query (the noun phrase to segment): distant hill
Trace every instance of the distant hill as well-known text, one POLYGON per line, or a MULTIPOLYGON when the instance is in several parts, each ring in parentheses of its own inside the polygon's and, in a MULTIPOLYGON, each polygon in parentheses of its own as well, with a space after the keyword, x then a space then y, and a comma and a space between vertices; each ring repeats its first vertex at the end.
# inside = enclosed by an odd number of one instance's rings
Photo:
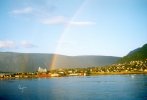
POLYGON ((143 60, 147 59, 147 44, 146 44, 141 47, 134 50, 129 53, 127 53, 129 54, 125 56, 118 61, 122 63, 131 61, 136 60, 143 60))
MULTIPOLYGON (((40 67, 49 69, 53 66, 51 66, 54 54, 50 54, 32 53, 23 53, 5 52, 0 52, 0 71, 3 72, 25 72, 36 71, 38 69, 39 65, 40 67)), ((71 56, 57 55, 56 57, 56 61, 54 61, 54 69, 55 68, 77 68, 99 66, 101 66, 115 63, 121 57, 104 56, 71 56)))

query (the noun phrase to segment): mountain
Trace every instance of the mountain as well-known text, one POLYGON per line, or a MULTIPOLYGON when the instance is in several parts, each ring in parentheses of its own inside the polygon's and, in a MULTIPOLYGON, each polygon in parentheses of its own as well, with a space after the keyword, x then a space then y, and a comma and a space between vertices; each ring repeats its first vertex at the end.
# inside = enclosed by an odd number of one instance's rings
POLYGON ((70 56, 58 55, 54 56, 54 54, 50 54, 32 53, 23 53, 5 52, 0 52, 0 71, 3 72, 27 72, 36 71, 38 68, 39 67, 50 69, 51 68, 77 68, 88 67, 101 66, 111 64, 116 62, 121 57, 104 56, 70 56), (54 63, 54 65, 51 64, 54 63))
POLYGON ((141 47, 134 50, 129 53, 127 53, 129 54, 125 56, 118 61, 122 63, 131 61, 136 60, 143 60, 147 59, 147 44, 146 44, 141 47))
POLYGON ((138 49, 135 49, 129 52, 127 55, 130 55, 140 50, 140 48, 136 48, 138 49))

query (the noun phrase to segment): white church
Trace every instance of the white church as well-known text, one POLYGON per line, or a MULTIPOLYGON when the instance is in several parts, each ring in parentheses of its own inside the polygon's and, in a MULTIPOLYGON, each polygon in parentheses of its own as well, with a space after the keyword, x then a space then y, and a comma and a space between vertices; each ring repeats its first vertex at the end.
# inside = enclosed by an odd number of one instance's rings
POLYGON ((44 68, 39 67, 38 70, 38 72, 42 73, 46 73, 48 71, 46 70, 48 69, 44 68))

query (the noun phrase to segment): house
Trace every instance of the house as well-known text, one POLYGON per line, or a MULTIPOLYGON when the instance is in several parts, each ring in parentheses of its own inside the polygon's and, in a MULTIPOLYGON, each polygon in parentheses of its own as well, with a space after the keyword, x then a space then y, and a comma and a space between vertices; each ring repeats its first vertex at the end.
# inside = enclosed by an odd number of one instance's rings
POLYGON ((4 76, 4 74, 0 74, 0 78, 3 78, 4 76))
POLYGON ((55 73, 51 74, 51 77, 59 77, 59 74, 58 73, 55 73))

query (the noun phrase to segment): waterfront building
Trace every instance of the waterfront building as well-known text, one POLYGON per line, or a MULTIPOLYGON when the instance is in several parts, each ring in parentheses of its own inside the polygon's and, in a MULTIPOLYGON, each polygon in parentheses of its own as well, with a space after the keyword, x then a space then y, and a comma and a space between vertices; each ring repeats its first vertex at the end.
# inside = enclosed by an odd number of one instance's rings
POLYGON ((48 69, 44 68, 39 67, 38 70, 38 72, 42 73, 46 73, 48 71, 46 70, 48 69))

